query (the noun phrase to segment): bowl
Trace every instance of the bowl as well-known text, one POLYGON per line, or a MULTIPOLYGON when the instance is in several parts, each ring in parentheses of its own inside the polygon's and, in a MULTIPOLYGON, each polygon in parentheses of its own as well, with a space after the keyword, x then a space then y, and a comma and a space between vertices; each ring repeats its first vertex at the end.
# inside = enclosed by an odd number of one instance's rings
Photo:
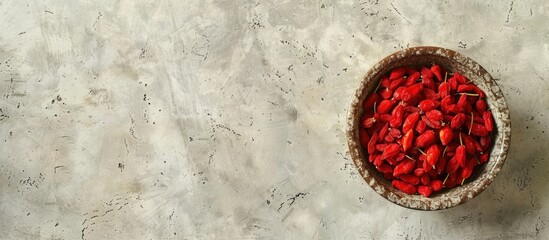
POLYGON ((405 49, 394 53, 386 57, 370 68, 363 78, 352 99, 348 113, 347 137, 350 154, 359 172, 367 184, 371 186, 373 190, 386 199, 396 204, 410 209, 427 210, 438 210, 453 207, 472 199, 485 189, 494 179, 502 167, 507 156, 510 142, 511 128, 510 116, 506 102, 502 93, 496 82, 488 72, 479 64, 470 58, 452 50, 430 46, 419 46, 405 49), (433 64, 437 64, 451 72, 457 71, 466 76, 486 93, 486 100, 488 107, 492 112, 494 119, 493 144, 488 162, 475 168, 475 171, 468 182, 450 189, 446 189, 435 193, 428 198, 420 195, 408 195, 391 186, 391 182, 383 177, 368 160, 368 152, 360 145, 359 133, 360 121, 363 111, 362 104, 364 100, 376 87, 382 76, 388 75, 391 69, 403 66, 429 66, 433 64))

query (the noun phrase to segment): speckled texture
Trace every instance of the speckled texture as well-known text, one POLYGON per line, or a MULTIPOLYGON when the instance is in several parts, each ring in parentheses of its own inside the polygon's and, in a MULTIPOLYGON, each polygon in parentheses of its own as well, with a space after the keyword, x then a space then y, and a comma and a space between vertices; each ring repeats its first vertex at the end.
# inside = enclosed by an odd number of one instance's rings
POLYGON ((473 60, 457 52, 447 49, 429 46, 408 48, 394 53, 382 59, 368 70, 359 86, 351 103, 348 115, 347 139, 351 156, 360 173, 367 183, 378 193, 390 201, 405 207, 422 210, 437 210, 449 208, 468 201, 484 190, 494 179, 501 169, 507 156, 511 137, 511 122, 507 104, 500 89, 495 81, 485 69, 473 60), (460 72, 486 92, 488 104, 495 119, 495 129, 493 137, 493 145, 488 163, 477 168, 471 179, 461 186, 434 194, 429 199, 419 195, 407 195, 392 187, 390 181, 385 180, 382 176, 378 175, 375 167, 367 162, 367 154, 361 146, 358 134, 358 128, 363 111, 362 105, 364 100, 379 83, 381 77, 389 74, 392 69, 404 66, 428 66, 434 63, 451 72, 460 72))
POLYGON ((543 239, 549 236, 549 191, 547 184, 549 173, 549 116, 549 22, 547 1, 403 1, 221 1, 154 1, 134 0, 104 1, 2 0, 0 8, 0 239, 436 239, 543 239), (406 46, 434 45, 458 51, 480 63, 495 79, 507 101, 512 119, 512 142, 506 162, 493 183, 481 194, 464 204, 441 211, 416 211, 400 207, 386 200, 370 188, 358 173, 348 151, 346 132, 348 106, 365 72, 384 56, 406 46))

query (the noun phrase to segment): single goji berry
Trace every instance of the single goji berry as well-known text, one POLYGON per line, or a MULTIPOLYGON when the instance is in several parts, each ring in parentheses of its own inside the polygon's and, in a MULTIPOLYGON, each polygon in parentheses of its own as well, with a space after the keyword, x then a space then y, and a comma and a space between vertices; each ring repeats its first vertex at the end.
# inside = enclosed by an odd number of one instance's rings
POLYGON ((424 174, 424 175, 420 177, 420 180, 423 185, 429 185, 431 180, 429 175, 428 174, 424 174))
POLYGON ((385 159, 389 164, 393 166, 397 165, 398 162, 396 158, 394 157, 390 157, 386 159, 385 159))
POLYGON ((435 180, 431 181, 430 185, 433 191, 440 191, 442 189, 443 185, 441 180, 435 180))
POLYGON ((420 77, 420 73, 418 72, 416 72, 412 74, 407 78, 405 83, 404 86, 410 86, 414 84, 416 84, 417 81, 420 77))
POLYGON ((380 131, 379 129, 379 140, 383 140, 388 132, 389 128, 389 124, 387 122, 381 129, 380 131))
POLYGON ((405 87, 403 86, 399 87, 393 92, 393 100, 400 101, 401 99, 401 95, 402 93, 405 89, 405 87))
POLYGON ((394 138, 401 138, 402 136, 402 134, 400 130, 396 128, 393 128, 389 129, 388 135, 392 136, 394 138))
POLYGON ((444 82, 440 84, 438 88, 438 93, 439 95, 442 99, 449 95, 450 95, 450 87, 448 83, 446 82, 444 82))
POLYGON ((457 129, 461 127, 465 121, 466 119, 466 117, 464 113, 459 113, 455 115, 450 124, 451 128, 453 129, 457 129))
POLYGON ((417 83, 408 87, 404 90, 403 91, 401 95, 402 100, 407 102, 417 97, 419 93, 423 90, 423 84, 421 83, 417 83))
POLYGON ((395 138, 390 135, 386 135, 384 139, 385 142, 390 143, 394 142, 395 140, 395 138))
POLYGON ((480 163, 483 164, 487 162, 488 162, 489 158, 489 157, 488 153, 484 153, 480 155, 479 160, 480 163))
POLYGON ((434 143, 436 139, 435 140, 435 136, 434 131, 430 130, 426 131, 417 137, 416 140, 416 146, 422 148, 430 145, 434 143))
POLYGON ((386 113, 388 113, 393 107, 396 102, 397 101, 392 100, 384 99, 386 100, 382 100, 377 108, 377 112, 381 114, 386 113))
POLYGON ((393 176, 397 177, 401 175, 410 173, 414 168, 415 164, 415 162, 409 159, 404 159, 403 161, 399 162, 399 163, 394 169, 393 176))
POLYGON ((387 144, 385 143, 380 143, 382 144, 377 144, 375 145, 375 149, 380 152, 384 152, 382 151, 386 148, 387 144))
POLYGON ((471 155, 475 153, 476 149, 474 142, 475 142, 473 138, 473 137, 470 136, 466 134, 462 134, 460 133, 463 143, 465 146, 466 152, 471 155))
POLYGON ((455 157, 457 162, 460 167, 465 167, 466 163, 466 153, 465 146, 463 145, 459 145, 456 150, 456 155, 453 157, 455 157))
POLYGON ((368 157, 369 162, 371 162, 372 163, 375 159, 377 154, 369 154, 368 157))
POLYGON ((440 105, 440 102, 439 102, 435 100, 430 99, 426 99, 426 100, 421 101, 418 106, 421 111, 426 112, 434 109, 440 105))
POLYGON ((383 77, 381 80, 380 86, 384 88, 388 88, 390 84, 391 81, 390 80, 388 77, 383 77))
POLYGON ((390 88, 385 88, 380 92, 380 96, 384 99, 388 99, 392 98, 393 93, 394 92, 389 89, 390 88))
POLYGON ((443 146, 447 146, 451 141, 453 138, 453 132, 449 125, 445 125, 444 128, 443 126, 439 132, 439 138, 443 146))
POLYGON ((392 186, 407 194, 412 195, 416 193, 416 188, 412 185, 399 180, 393 180, 392 182, 392 186))
POLYGON ((444 80, 442 76, 442 70, 439 65, 432 65, 430 69, 431 71, 439 82, 442 82, 444 80))
POLYGON ((375 153, 376 149, 376 146, 375 148, 378 138, 378 133, 374 133, 370 139, 369 143, 368 144, 367 150, 370 155, 375 153))
POLYGON ((398 78, 400 79, 396 79, 392 81, 391 82, 388 88, 390 89, 388 90, 394 91, 399 87, 403 85, 405 83, 405 79, 403 78, 398 78))
POLYGON ((473 123, 470 130, 471 134, 482 137, 488 135, 489 131, 484 127, 486 126, 477 123, 473 123))
POLYGON ((487 107, 486 102, 484 100, 480 99, 478 99, 475 104, 475 109, 480 113, 484 113, 482 112, 486 111, 487 107))
POLYGON ((404 112, 404 108, 403 105, 399 104, 393 109, 392 114, 392 116, 389 122, 391 127, 396 128, 396 127, 400 127, 402 124, 404 112))
POLYGON ((388 123, 389 122, 391 118, 391 114, 379 114, 378 112, 378 117, 379 121, 380 121, 384 123, 388 123))
POLYGON ((483 150, 483 151, 487 149, 488 149, 489 145, 490 147, 491 141, 491 136, 489 135, 487 136, 485 136, 480 138, 480 142, 479 142, 483 150))
POLYGON ((465 76, 462 75, 458 72, 454 72, 454 77, 460 85, 461 84, 466 84, 467 82, 467 78, 466 80, 465 76))
POLYGON ((399 162, 403 160, 404 160, 406 155, 404 153, 400 152, 395 158, 397 162, 399 162))
POLYGON ((425 122, 426 125, 433 129, 439 129, 443 126, 442 125, 441 121, 438 121, 432 120, 425 115, 424 114, 421 118, 423 122, 425 122))
POLYGON ((421 93, 424 97, 426 99, 437 100, 441 98, 439 94, 434 91, 433 89, 429 88, 424 88, 421 93))
POLYGON ((375 167, 376 166, 377 167, 381 165, 381 163, 382 165, 384 160, 381 155, 382 154, 380 154, 376 155, 376 156, 373 163, 375 167))
POLYGON ((382 173, 391 173, 391 174, 393 173, 393 169, 389 164, 383 163, 378 166, 377 167, 378 171, 382 173))
POLYGON ((405 68, 401 67, 398 68, 394 69, 393 69, 390 74, 389 79, 393 80, 403 77, 406 72, 405 68))
POLYGON ((400 151, 401 153, 401 146, 395 143, 391 143, 393 144, 388 144, 385 148, 382 155, 382 158, 385 159, 389 157, 393 157, 397 155, 400 151))
POLYGON ((477 86, 476 85, 474 90, 476 94, 478 94, 480 98, 486 98, 486 95, 484 91, 477 86))
POLYGON ((446 165, 446 173, 451 174, 457 171, 460 166, 456 157, 457 156, 455 156, 451 158, 446 165))
POLYGON ((409 129, 405 134, 402 139, 402 143, 403 151, 406 152, 411 148, 413 141, 414 136, 413 129, 409 129))
POLYGON ((426 67, 422 67, 420 71, 422 76, 422 78, 433 78, 433 74, 431 70, 430 69, 426 67))
POLYGON ((460 84, 459 86, 458 84, 457 92, 461 93, 472 92, 475 90, 475 86, 471 84, 460 84))
POLYGON ((426 171, 428 172, 432 170, 433 168, 434 167, 430 164, 428 162, 426 159, 426 156, 424 155, 421 156, 425 156, 424 158, 425 160, 422 161, 422 168, 426 171))
POLYGON ((455 104, 459 107, 457 108, 464 109, 460 111, 463 111, 465 108, 466 103, 467 105, 467 95, 463 94, 462 94, 459 99, 457 103, 455 104))
POLYGON ((440 122, 443 118, 443 113, 441 111, 434 109, 431 110, 425 113, 425 116, 431 120, 431 121, 435 121, 440 122))
POLYGON ((376 93, 372 93, 366 98, 363 105, 364 109, 368 110, 373 108, 375 104, 379 102, 380 100, 380 98, 378 94, 376 93))
POLYGON ((426 123, 423 120, 419 120, 417 124, 415 129, 419 134, 423 134, 426 131, 427 127, 426 123))
POLYGON ((414 185, 418 185, 420 182, 420 178, 411 174, 404 174, 399 177, 401 180, 407 183, 414 185))
POLYGON ((433 79, 432 81, 432 78, 424 77, 423 77, 422 83, 426 86, 424 87, 427 88, 434 90, 436 89, 436 85, 433 79))
POLYGON ((437 144, 432 144, 427 150, 426 154, 427 162, 432 166, 436 166, 436 164, 440 157, 441 152, 437 144))
POLYGON ((453 102, 452 96, 449 95, 445 97, 441 100, 441 106, 440 104, 441 109, 444 114, 448 114, 449 113, 449 109, 453 102))
POLYGON ((412 112, 414 113, 409 114, 404 121, 402 128, 405 133, 409 131, 407 130, 414 129, 416 124, 419 120, 420 116, 419 112, 412 112))
POLYGON ((432 194, 432 190, 430 186, 426 186, 420 185, 419 187, 418 185, 417 192, 420 194, 426 197, 428 197, 432 194))
POLYGON ((470 177, 473 171, 473 170, 477 163, 476 160, 471 158, 472 159, 467 160, 466 166, 463 168, 460 175, 462 179, 466 179, 470 177))
POLYGON ((425 170, 423 168, 419 167, 420 168, 416 168, 413 172, 414 175, 418 177, 420 177, 424 175, 425 174, 425 170))
POLYGON ((493 129, 493 120, 492 115, 490 111, 485 111, 482 116, 484 121, 484 126, 487 131, 491 132, 493 129))
POLYGON ((456 78, 454 77, 452 77, 448 79, 448 83, 452 91, 453 89, 454 91, 457 90, 457 87, 459 83, 458 82, 456 78))
POLYGON ((437 162, 436 167, 437 174, 442 174, 444 172, 447 162, 448 159, 444 157, 442 157, 442 159, 437 162))
POLYGON ((373 117, 369 117, 371 118, 367 118, 362 121, 362 124, 363 128, 371 128, 374 124, 376 121, 377 120, 373 117))

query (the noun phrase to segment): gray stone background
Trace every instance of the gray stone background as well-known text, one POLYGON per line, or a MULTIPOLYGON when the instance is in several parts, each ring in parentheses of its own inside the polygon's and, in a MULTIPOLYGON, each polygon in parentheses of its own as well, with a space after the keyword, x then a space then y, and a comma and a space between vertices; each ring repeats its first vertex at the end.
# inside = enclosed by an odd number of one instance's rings
POLYGON ((276 1, 48 1, 0 0, 0 239, 434 239, 546 239, 549 234, 549 164, 548 159, 549 125, 549 4, 547 0, 507 1, 276 1), (435 45, 456 50, 476 60, 494 76, 505 95, 510 108, 513 129, 510 154, 501 173, 487 190, 471 201, 451 209, 434 212, 412 211, 392 204, 376 194, 359 176, 348 154, 344 131, 348 104, 362 76, 376 61, 397 50, 416 45, 435 45))

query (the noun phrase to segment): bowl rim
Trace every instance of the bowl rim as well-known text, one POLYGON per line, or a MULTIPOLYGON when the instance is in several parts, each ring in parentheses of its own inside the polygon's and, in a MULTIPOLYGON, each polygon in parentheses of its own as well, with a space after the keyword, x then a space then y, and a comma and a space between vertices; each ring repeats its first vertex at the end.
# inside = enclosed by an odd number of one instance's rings
POLYGON ((433 46, 416 46, 397 51, 385 57, 376 63, 364 74, 354 95, 352 98, 348 112, 347 121, 347 136, 349 151, 353 161, 358 169, 360 174, 369 186, 380 195, 391 202, 400 206, 412 209, 421 210, 440 210, 456 206, 470 200, 482 192, 487 186, 491 184, 503 165, 507 156, 510 143, 511 133, 511 124, 509 110, 503 94, 501 90, 494 79, 482 66, 472 59, 460 53, 449 49, 433 46), (358 138, 358 124, 359 114, 362 103, 361 98, 365 89, 367 84, 371 84, 380 80, 372 79, 374 75, 378 74, 384 63, 419 55, 433 55, 444 58, 464 66, 475 73, 479 78, 484 79, 484 83, 488 86, 488 89, 483 89, 490 97, 491 104, 498 109, 499 114, 497 119, 494 115, 496 125, 498 129, 498 135, 494 138, 493 142, 498 141, 501 145, 501 149, 496 153, 492 150, 489 161, 495 161, 493 165, 490 169, 486 169, 484 174, 474 180, 470 190, 466 191, 457 197, 450 194, 442 194, 449 195, 439 199, 435 202, 434 198, 416 197, 419 195, 407 195, 391 187, 387 187, 382 184, 377 183, 376 179, 370 174, 365 165, 368 164, 361 155, 362 147, 358 138))

